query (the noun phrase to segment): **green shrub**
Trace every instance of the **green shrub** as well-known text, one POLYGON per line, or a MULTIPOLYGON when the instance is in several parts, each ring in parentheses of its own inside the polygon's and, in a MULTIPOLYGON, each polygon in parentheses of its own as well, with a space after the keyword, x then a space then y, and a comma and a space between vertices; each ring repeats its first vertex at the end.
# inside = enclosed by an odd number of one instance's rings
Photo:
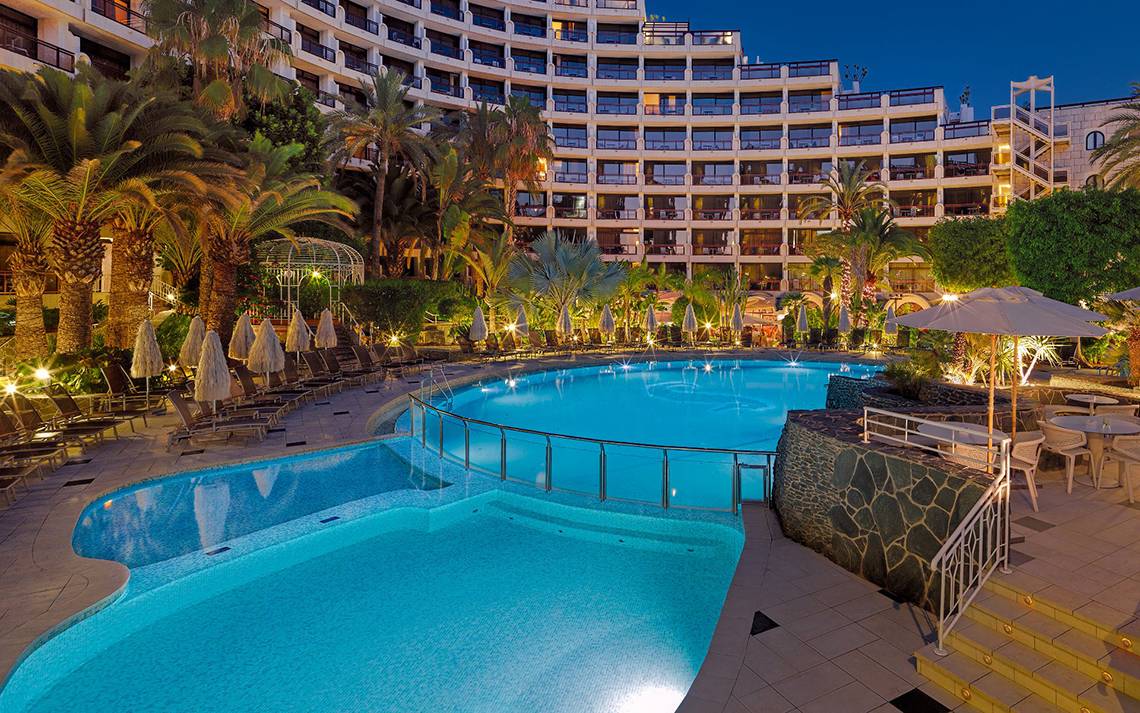
POLYGON ((476 302, 466 287, 459 282, 410 279, 380 279, 344 288, 341 297, 358 320, 370 323, 382 334, 397 334, 414 341, 422 331, 427 314, 431 313, 443 321, 469 321, 476 302))
POLYGON ((172 313, 156 327, 156 337, 164 360, 171 363, 176 359, 187 334, 191 318, 188 314, 172 313))
POLYGON ((891 384, 895 393, 913 400, 919 400, 922 389, 928 379, 921 369, 910 360, 890 362, 883 370, 882 374, 891 384))

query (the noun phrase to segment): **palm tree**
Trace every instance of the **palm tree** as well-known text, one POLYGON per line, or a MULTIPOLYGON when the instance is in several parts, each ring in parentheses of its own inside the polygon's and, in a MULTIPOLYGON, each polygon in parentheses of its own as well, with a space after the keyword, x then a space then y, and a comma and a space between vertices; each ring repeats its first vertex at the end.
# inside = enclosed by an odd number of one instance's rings
POLYGON ((1128 360, 1128 381, 1130 386, 1136 387, 1140 386, 1140 311, 1132 303, 1109 300, 1097 306, 1097 310, 1103 313, 1110 318, 1108 323, 1113 329, 1124 333, 1128 360))
POLYGON ((264 31, 264 22, 259 5, 247 0, 148 0, 147 30, 155 41, 152 58, 156 65, 164 58, 167 67, 177 67, 183 62, 190 66, 193 100, 222 120, 244 115, 246 93, 261 100, 283 97, 289 86, 272 72, 275 64, 287 62, 291 54, 288 44, 264 31))
MULTIPOLYGON (((810 196, 799 204, 797 214, 801 220, 824 220, 834 213, 838 221, 837 231, 847 230, 860 212, 864 209, 884 205, 885 187, 883 183, 869 180, 870 172, 864 161, 844 161, 839 164, 837 173, 830 176, 824 183, 827 193, 821 196, 810 196)), ((863 260, 853 252, 854 244, 850 243, 845 251, 831 253, 845 262, 841 283, 841 298, 845 304, 851 300, 853 280, 859 280, 856 265, 863 260)), ((836 249, 842 249, 838 244, 832 243, 836 249)))
POLYGON ((929 260, 929 254, 926 246, 911 233, 899 227, 888 210, 864 209, 856 218, 851 228, 852 232, 859 236, 860 249, 863 259, 862 300, 864 304, 873 304, 877 298, 877 285, 880 277, 893 261, 909 257, 922 257, 929 260))
POLYGON ((455 143, 460 153, 465 159, 472 174, 487 184, 499 175, 505 142, 502 137, 503 111, 484 102, 480 102, 473 112, 462 113, 460 127, 455 139, 455 143))
POLYGON ((386 275, 395 277, 403 275, 407 253, 418 246, 420 255, 417 264, 417 274, 424 277, 426 246, 432 238, 430 227, 436 219, 430 205, 423 201, 416 180, 403 169, 394 169, 389 174, 385 191, 385 205, 382 219, 384 242, 383 266, 386 275))
MULTIPOLYGON (((353 104, 333 115, 329 129, 336 145, 333 157, 335 163, 345 165, 355 158, 371 156, 368 160, 376 176, 387 176, 394 160, 402 162, 413 174, 423 175, 433 149, 429 140, 419 132, 422 125, 439 118, 439 111, 433 107, 417 106, 406 98, 410 88, 404 84, 404 76, 400 71, 385 71, 372 76, 371 82, 362 83, 364 98, 363 104, 353 104)), ((383 211, 387 181, 376 180, 368 264, 371 274, 380 275, 383 265, 383 211)))
MULTIPOLYGON (((528 190, 535 190, 536 180, 553 158, 553 140, 549 133, 548 127, 539 110, 524 97, 510 96, 500 118, 500 136, 502 143, 498 154, 499 168, 503 182, 503 211, 505 215, 513 215, 519 184, 524 184, 528 190)), ((506 229, 508 236, 513 238, 513 226, 508 223, 506 229)))
POLYGON ((529 245, 535 257, 520 253, 513 258, 508 271, 510 283, 516 295, 527 299, 556 319, 565 308, 570 310, 611 297, 618 289, 625 277, 626 267, 624 263, 605 261, 596 242, 563 240, 555 231, 547 231, 529 245))
POLYGON ((11 271, 16 299, 15 344, 15 359, 19 361, 46 357, 49 352, 43 316, 43 296, 51 270, 45 255, 46 246, 51 232, 51 221, 25 202, 19 192, 19 183, 0 187, 0 230, 15 237, 15 249, 8 259, 8 267, 11 271))
POLYGON ((174 222, 163 222, 156 227, 155 240, 156 248, 160 264, 171 273, 173 285, 180 290, 185 288, 198 270, 202 256, 202 244, 206 242, 207 224, 206 220, 198 220, 194 211, 187 209, 188 215, 181 217, 177 222, 179 229, 174 222))
POLYGON ((314 221, 337 224, 341 218, 352 218, 355 206, 343 195, 322 189, 320 180, 316 175, 292 173, 290 164, 305 148, 299 144, 276 146, 262 136, 256 135, 250 143, 246 159, 244 189, 233 196, 228 204, 210 215, 207 252, 211 255, 212 295, 205 316, 207 329, 215 330, 224 342, 228 341, 235 319, 238 268, 248 263, 252 246, 262 239, 295 237, 295 227, 299 222, 314 221))
POLYGON ((56 349, 67 354, 89 346, 91 331, 91 303, 93 284, 100 274, 104 255, 102 228, 115 216, 132 204, 155 205, 155 189, 177 186, 189 191, 203 192, 206 186, 195 170, 204 152, 199 141, 206 129, 200 120, 168 96, 141 97, 132 85, 107 79, 92 70, 81 70, 75 77, 44 67, 35 76, 6 72, 0 75, 0 100, 9 110, 0 117, 0 144, 10 150, 6 168, 9 181, 23 173, 21 196, 52 221, 52 236, 46 255, 60 279, 60 322, 56 349))
POLYGON ((1140 188, 1140 82, 1134 82, 1132 86, 1133 97, 1131 101, 1123 105, 1105 122, 1105 126, 1114 126, 1113 134, 1103 144, 1092 152, 1093 162, 1100 164, 1104 174, 1105 182, 1109 185, 1122 188, 1129 187, 1140 188))
POLYGON ((476 297, 489 305, 488 321, 490 329, 494 330, 496 325, 496 314, 507 299, 503 289, 507 283, 510 267, 518 252, 514 242, 503 233, 496 233, 474 243, 471 248, 459 254, 470 270, 476 297))
POLYGON ((843 273, 843 262, 838 258, 831 255, 816 255, 808 268, 808 274, 820 283, 823 294, 823 305, 822 316, 825 330, 830 328, 832 311, 834 304, 834 282, 837 277, 841 277, 843 273))
POLYGON ((436 199, 435 211, 436 233, 432 249, 434 257, 432 279, 451 279, 473 231, 473 226, 490 218, 501 220, 505 219, 497 202, 488 190, 486 183, 469 171, 454 147, 448 146, 432 165, 428 173, 430 183, 436 199))

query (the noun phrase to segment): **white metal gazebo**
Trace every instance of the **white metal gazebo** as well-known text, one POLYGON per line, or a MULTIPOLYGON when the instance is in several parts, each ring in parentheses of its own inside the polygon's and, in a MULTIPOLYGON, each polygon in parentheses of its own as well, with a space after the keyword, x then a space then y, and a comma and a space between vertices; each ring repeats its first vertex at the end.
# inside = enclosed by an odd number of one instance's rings
POLYGON ((364 262, 360 253, 349 245, 323 239, 301 237, 292 239, 278 239, 262 242, 256 249, 258 259, 263 268, 277 284, 280 298, 284 305, 293 305, 299 298, 302 286, 317 280, 328 287, 329 305, 334 309, 340 301, 340 291, 344 286, 361 284, 364 280, 364 262))

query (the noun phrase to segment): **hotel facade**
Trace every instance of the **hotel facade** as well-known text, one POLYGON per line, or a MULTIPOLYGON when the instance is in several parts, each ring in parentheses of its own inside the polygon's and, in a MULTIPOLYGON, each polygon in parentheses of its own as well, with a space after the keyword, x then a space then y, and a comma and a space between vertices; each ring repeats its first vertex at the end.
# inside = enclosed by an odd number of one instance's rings
MULTIPOLYGON (((549 229, 597 242, 610 259, 657 262, 689 275, 733 265, 757 294, 815 290, 803 247, 809 236, 834 226, 834 220, 801 220, 797 208, 808 197, 825 193, 823 182, 842 162, 863 162, 885 186, 899 224, 920 235, 944 217, 1000 213, 1010 200, 1037 198, 1061 187, 1100 181, 1088 156, 1105 139, 1104 121, 1122 100, 1057 105, 1051 77, 1010 83, 1010 105, 994 107, 989 117, 975 118, 969 106, 951 106, 941 86, 865 91, 843 78, 835 59, 774 62, 748 61, 737 30, 694 30, 685 23, 646 22, 644 0, 383 0, 376 2, 313 0, 262 0, 265 30, 292 47, 291 64, 276 71, 310 89, 321 106, 331 109, 360 94, 360 82, 384 66, 406 74, 412 99, 450 109, 472 109, 480 102, 502 104, 509 95, 525 96, 544 110, 556 147, 538 191, 520 193, 515 218, 522 238, 549 229)), ((107 74, 123 75, 139 62, 150 44, 143 7, 118 0, 5 0, 0 9, 0 65, 33 70, 44 63, 71 72, 82 57, 107 74)), ((912 258, 892 263, 885 283, 892 296, 923 303, 938 292, 927 265, 912 258)))

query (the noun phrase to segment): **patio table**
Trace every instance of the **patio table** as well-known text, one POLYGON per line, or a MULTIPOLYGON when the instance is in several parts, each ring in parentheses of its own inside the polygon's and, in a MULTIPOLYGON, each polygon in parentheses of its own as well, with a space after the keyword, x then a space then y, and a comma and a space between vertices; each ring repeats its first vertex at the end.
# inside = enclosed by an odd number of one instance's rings
POLYGON ((1109 397, 1096 394, 1084 393, 1073 393, 1069 394, 1065 394, 1065 399, 1069 401, 1086 405, 1091 416, 1096 406, 1103 405, 1114 405, 1119 404, 1119 400, 1109 397))
POLYGON ((939 447, 948 449, 950 455, 945 457, 959 464, 984 470, 987 459, 986 447, 991 442, 996 444, 1009 437, 1006 433, 996 429, 990 434, 984 425, 954 421, 943 426, 932 423, 921 423, 916 431, 939 440, 939 447))
MULTIPOLYGON (((1086 434, 1088 448, 1091 454, 1092 463, 1090 473, 1097 488, 1102 487, 1100 478, 1105 448, 1114 435, 1134 435, 1140 433, 1140 422, 1124 418, 1108 416, 1056 416, 1049 421, 1063 428, 1080 431, 1086 434)), ((1113 487, 1121 487, 1119 476, 1117 482, 1113 487)))

